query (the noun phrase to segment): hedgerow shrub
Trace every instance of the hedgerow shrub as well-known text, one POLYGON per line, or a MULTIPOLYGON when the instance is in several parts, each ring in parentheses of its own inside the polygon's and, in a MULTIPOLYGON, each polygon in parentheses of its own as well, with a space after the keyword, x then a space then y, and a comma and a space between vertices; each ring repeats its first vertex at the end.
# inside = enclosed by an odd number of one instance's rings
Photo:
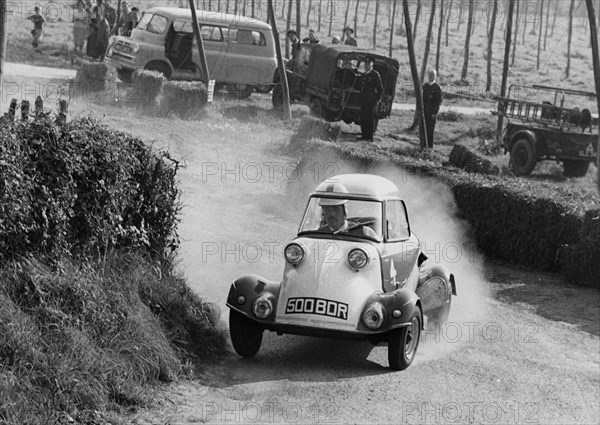
POLYGON ((166 80, 162 73, 156 71, 144 70, 136 70, 133 76, 133 87, 135 99, 138 106, 143 109, 151 109, 157 107, 158 97, 162 90, 163 85, 166 80))
POLYGON ((67 255, 87 258, 100 257, 113 248, 143 248, 154 256, 167 257, 176 249, 179 243, 176 231, 180 206, 176 182, 177 162, 173 161, 167 152, 154 152, 140 140, 126 134, 114 131, 88 118, 77 119, 63 125, 55 124, 47 115, 30 122, 0 122, 0 262, 34 253, 48 259, 59 259, 67 255))
POLYGON ((206 105, 208 97, 208 93, 206 85, 200 82, 179 82, 169 81, 163 85, 163 94, 160 107, 163 114, 168 115, 174 115, 184 119, 194 118, 198 116, 206 105))

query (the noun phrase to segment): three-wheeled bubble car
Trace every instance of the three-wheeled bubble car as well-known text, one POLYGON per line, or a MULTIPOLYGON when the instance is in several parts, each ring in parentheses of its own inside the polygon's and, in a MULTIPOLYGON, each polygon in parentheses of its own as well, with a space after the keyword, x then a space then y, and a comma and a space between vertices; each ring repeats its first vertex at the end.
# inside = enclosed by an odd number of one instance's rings
POLYGON ((231 285, 227 301, 230 312, 230 333, 233 346, 237 353, 246 357, 255 355, 260 349, 264 329, 278 333, 349 339, 365 339, 375 344, 388 342, 388 358, 391 369, 402 370, 408 367, 415 357, 426 318, 428 328, 440 327, 448 318, 452 297, 456 292, 455 277, 442 265, 426 267, 427 257, 421 252, 420 243, 410 226, 406 206, 395 184, 383 177, 365 174, 346 174, 333 177, 320 184, 310 197, 296 238, 285 247, 285 265, 282 282, 274 282, 255 275, 242 276, 231 285))

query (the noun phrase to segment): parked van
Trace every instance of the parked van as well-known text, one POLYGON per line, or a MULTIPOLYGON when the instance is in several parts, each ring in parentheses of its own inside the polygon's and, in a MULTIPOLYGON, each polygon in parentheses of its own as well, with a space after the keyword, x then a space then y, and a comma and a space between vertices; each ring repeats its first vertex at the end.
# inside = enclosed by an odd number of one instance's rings
MULTIPOLYGON (((227 85, 228 90, 234 90, 239 97, 247 97, 256 89, 262 92, 268 92, 271 88, 277 65, 274 43, 270 25, 256 19, 244 16, 209 11, 197 10, 197 16, 208 66, 210 79, 216 80, 216 87, 227 85)), ((155 70, 164 74, 165 78, 180 80, 199 80, 201 76, 199 55, 193 31, 191 11, 185 8, 156 7, 146 10, 130 37, 118 36, 112 38, 107 51, 106 58, 107 64, 115 68, 122 81, 130 82, 134 70, 139 69, 155 70)))

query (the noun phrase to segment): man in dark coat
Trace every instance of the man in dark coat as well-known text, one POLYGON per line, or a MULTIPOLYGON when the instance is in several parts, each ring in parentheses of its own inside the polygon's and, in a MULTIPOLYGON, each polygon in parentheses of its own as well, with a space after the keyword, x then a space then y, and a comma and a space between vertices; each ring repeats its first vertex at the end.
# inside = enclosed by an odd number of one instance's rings
POLYGON ((423 97, 425 121, 428 148, 433 148, 434 132, 437 118, 436 117, 442 102, 442 94, 441 89, 436 80, 437 73, 433 69, 428 72, 428 82, 424 84, 422 89, 423 93, 423 97))
POLYGON ((346 27, 344 30, 344 35, 345 33, 346 39, 345 44, 348 45, 354 46, 356 47, 358 45, 357 40, 353 35, 354 34, 354 30, 350 27, 346 27))
POLYGON ((373 68, 374 58, 368 55, 364 60, 365 72, 361 78, 361 114, 360 118, 361 124, 361 135, 360 140, 372 141, 374 134, 377 120, 376 111, 383 92, 383 86, 380 74, 373 68))

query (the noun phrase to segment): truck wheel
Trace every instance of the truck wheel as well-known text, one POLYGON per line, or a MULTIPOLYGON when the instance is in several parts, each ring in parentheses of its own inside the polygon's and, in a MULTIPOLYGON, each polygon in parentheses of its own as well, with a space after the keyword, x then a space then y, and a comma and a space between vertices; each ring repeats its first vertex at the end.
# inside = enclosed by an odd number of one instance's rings
POLYGON ((272 94, 272 100, 273 108, 276 110, 282 110, 283 106, 283 90, 281 84, 278 84, 274 86, 272 94))
POLYGON ((133 72, 132 70, 124 69, 117 69, 117 74, 120 80, 124 83, 131 83, 133 80, 133 72))
POLYGON ((410 320, 410 325, 397 329, 391 330, 388 348, 388 360, 391 369, 398 370, 405 370, 412 362, 416 354, 420 340, 421 332, 421 317, 420 310, 416 307, 410 320))
POLYGON ((151 62, 145 66, 145 69, 151 71, 156 71, 162 74, 168 81, 171 77, 171 73, 169 68, 166 64, 159 62, 151 62))
POLYGON ((580 177, 584 176, 587 172, 589 167, 589 161, 567 160, 566 158, 563 162, 563 169, 564 167, 563 174, 567 177, 580 177))
POLYGON ((521 138, 516 141, 511 150, 510 157, 510 169, 517 175, 529 175, 535 167, 537 160, 537 156, 532 142, 525 138, 521 138))
POLYGON ((254 356, 259 350, 262 342, 263 330, 259 324, 248 318, 235 310, 230 310, 229 324, 232 343, 235 350, 240 356, 247 357, 254 356))

